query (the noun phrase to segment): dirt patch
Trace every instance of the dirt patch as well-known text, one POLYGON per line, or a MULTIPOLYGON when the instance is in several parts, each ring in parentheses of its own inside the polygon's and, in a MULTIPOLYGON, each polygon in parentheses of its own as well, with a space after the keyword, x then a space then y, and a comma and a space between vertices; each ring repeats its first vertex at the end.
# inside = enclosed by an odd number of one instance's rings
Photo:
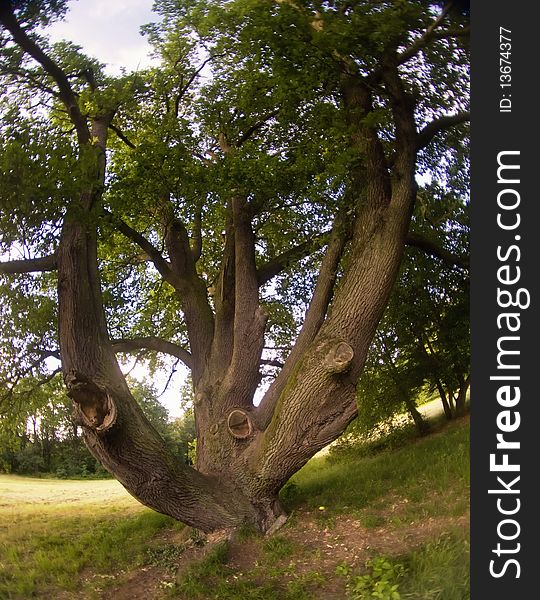
MULTIPOLYGON (((400 556, 437 537, 456 526, 465 528, 468 523, 468 516, 452 517, 430 517, 422 521, 399 527, 392 526, 364 527, 359 520, 342 515, 335 518, 331 526, 322 529, 315 513, 306 512, 302 516, 298 525, 283 533, 303 549, 304 556, 317 555, 317 561, 327 573, 334 565, 333 572, 338 564, 345 562, 354 567, 363 565, 367 559, 375 555, 400 556)), ((298 564, 305 564, 309 561, 303 561, 298 564)))
POLYGON ((165 569, 157 567, 144 567, 134 572, 130 573, 126 580, 119 586, 103 591, 100 597, 104 600, 146 600, 160 597, 162 582, 172 581, 172 577, 165 569))
MULTIPOLYGON (((221 532, 208 536, 203 546, 197 538, 191 539, 192 530, 186 528, 182 530, 162 531, 153 541, 152 548, 177 548, 177 556, 166 560, 167 565, 147 565, 128 573, 120 572, 114 576, 115 581, 114 585, 106 584, 107 588, 102 590, 99 596, 101 600, 158 600, 165 596, 166 590, 193 564, 203 559, 207 554, 227 537, 228 532, 221 532)), ((99 590, 99 584, 93 588, 99 590)))
POLYGON ((241 541, 235 540, 234 539, 228 543, 227 564, 232 568, 239 573, 244 573, 254 568, 256 565, 261 553, 260 548, 256 541, 253 539, 249 539, 241 541))
MULTIPOLYGON (((456 527, 468 528, 468 515, 457 517, 430 517, 423 520, 397 526, 390 523, 377 527, 365 527, 359 519, 345 515, 339 515, 332 519, 327 527, 322 525, 319 511, 304 511, 296 514, 293 522, 280 530, 277 534, 290 541, 295 549, 293 554, 275 561, 271 566, 284 569, 279 583, 285 585, 302 577, 307 581, 320 574, 321 581, 309 585, 313 600, 342 600, 346 597, 345 578, 336 575, 336 567, 345 563, 357 572, 362 571, 368 558, 383 555, 393 557, 406 554, 456 527)), ((210 537, 204 546, 188 545, 171 570, 156 566, 147 566, 125 575, 119 574, 119 582, 103 592, 101 598, 105 600, 158 600, 165 595, 166 587, 179 579, 188 567, 201 559, 228 536, 228 531, 210 537)), ((227 566, 233 569, 235 579, 249 574, 251 580, 264 582, 264 573, 260 572, 259 566, 265 558, 261 549, 262 541, 259 537, 240 540, 233 538, 228 541, 227 566)), ((388 499, 385 512, 387 517, 402 514, 407 508, 407 501, 396 496, 388 499)), ((185 541, 185 533, 182 537, 176 532, 159 534, 159 544, 185 541)))

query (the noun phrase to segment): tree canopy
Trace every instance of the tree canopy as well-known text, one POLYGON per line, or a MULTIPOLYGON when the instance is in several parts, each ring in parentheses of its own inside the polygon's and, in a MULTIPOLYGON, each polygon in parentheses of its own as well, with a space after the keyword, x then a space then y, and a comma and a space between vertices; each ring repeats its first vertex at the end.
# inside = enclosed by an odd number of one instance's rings
POLYGON ((356 386, 372 340, 391 293, 407 243, 452 265, 466 265, 466 250, 456 227, 442 215, 448 198, 461 208, 467 204, 468 158, 468 20, 451 3, 389 1, 232 0, 227 2, 168 0, 155 2, 161 20, 144 28, 159 62, 158 66, 114 77, 72 42, 50 44, 41 28, 64 14, 67 2, 42 0, 22 3, 4 2, 0 10, 0 126, 2 322, 0 369, 8 399, 23 378, 50 378, 53 359, 60 360, 63 378, 90 451, 143 503, 205 530, 252 521, 267 531, 283 518, 276 494, 289 477, 319 449, 340 435, 357 413, 356 386), (148 357, 173 356, 191 369, 197 437, 197 468, 178 464, 133 399, 115 357, 129 351, 148 357), (268 385, 259 405, 253 401, 262 380, 268 385))

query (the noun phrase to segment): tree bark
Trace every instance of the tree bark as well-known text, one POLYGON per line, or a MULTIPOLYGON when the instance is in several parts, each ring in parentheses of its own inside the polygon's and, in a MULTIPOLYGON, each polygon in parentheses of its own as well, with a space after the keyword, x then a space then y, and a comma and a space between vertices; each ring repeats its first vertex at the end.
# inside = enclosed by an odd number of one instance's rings
MULTIPOLYGON (((388 52, 369 78, 345 69, 341 76, 342 105, 349 130, 349 147, 354 159, 347 182, 347 213, 338 211, 304 325, 282 371, 256 411, 254 404, 267 318, 260 304, 259 287, 291 260, 301 257, 311 244, 299 246, 257 270, 253 221, 256 209, 245 190, 229 190, 226 194, 226 236, 218 285, 211 302, 202 276, 197 270, 202 245, 200 209, 191 234, 176 214, 167 194, 155 199, 162 213, 162 235, 166 256, 125 222, 111 217, 115 226, 143 249, 165 281, 173 287, 179 298, 190 344, 189 351, 153 337, 116 345, 116 349, 146 344, 158 350, 172 351, 192 368, 197 436, 196 470, 173 457, 130 393, 115 357, 115 345, 109 338, 103 305, 98 264, 98 220, 104 213, 101 203, 105 180, 107 136, 115 111, 110 106, 92 117, 82 111, 68 76, 18 24, 11 1, 0 6, 0 20, 20 47, 43 67, 54 83, 77 135, 82 174, 79 195, 74 197, 65 215, 57 254, 16 265, 0 265, 0 272, 58 269, 58 325, 63 377, 74 407, 74 420, 92 454, 143 504, 206 532, 250 522, 264 531, 273 531, 285 518, 278 497, 280 487, 320 449, 338 437, 356 415, 356 383, 398 273, 416 194, 415 171, 416 153, 443 129, 466 119, 467 115, 441 117, 417 133, 414 100, 406 91, 398 67, 421 50, 433 36, 442 19, 436 20, 424 36, 400 53, 388 52), (372 118, 381 97, 386 96, 395 127, 392 160, 387 159, 386 146, 372 118), (349 258, 337 286, 336 281, 346 244, 349 258)), ((241 145, 275 114, 275 110, 247 129, 236 145, 241 145)), ((218 137, 225 159, 236 150, 221 132, 218 137)))
POLYGON ((467 392, 469 388, 470 382, 470 376, 460 379, 460 386, 457 394, 455 406, 455 413, 456 417, 460 417, 464 416, 467 412, 466 398, 467 392))
POLYGON ((437 378, 437 389, 439 393, 445 416, 447 420, 452 420, 454 416, 451 405, 449 401, 444 387, 441 382, 437 378))

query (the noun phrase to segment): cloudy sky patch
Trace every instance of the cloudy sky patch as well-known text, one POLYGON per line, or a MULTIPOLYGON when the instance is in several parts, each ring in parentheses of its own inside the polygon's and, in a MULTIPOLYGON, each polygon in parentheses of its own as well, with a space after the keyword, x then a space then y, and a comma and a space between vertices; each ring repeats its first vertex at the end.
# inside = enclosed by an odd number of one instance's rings
POLYGON ((112 74, 118 74, 123 66, 129 71, 147 67, 150 63, 149 53, 150 48, 145 38, 140 35, 140 26, 158 19, 156 14, 151 11, 153 0, 73 0, 69 5, 69 10, 65 21, 56 23, 47 30, 53 41, 68 40, 82 47, 86 54, 97 58, 108 65, 108 71, 112 74))

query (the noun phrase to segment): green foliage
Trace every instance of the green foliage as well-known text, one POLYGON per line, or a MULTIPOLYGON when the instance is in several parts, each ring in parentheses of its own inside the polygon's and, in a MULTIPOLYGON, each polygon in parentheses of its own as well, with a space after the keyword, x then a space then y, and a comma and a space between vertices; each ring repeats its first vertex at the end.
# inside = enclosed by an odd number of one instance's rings
POLYGON ((183 410, 182 416, 168 423, 164 434, 164 438, 172 452, 186 464, 195 464, 196 456, 196 430, 193 406, 193 395, 191 377, 188 377, 180 389, 180 404, 183 410))
POLYGON ((347 597, 353 600, 367 600, 371 599, 386 600, 401 600, 402 597, 398 590, 400 581, 403 577, 405 573, 405 567, 399 563, 394 563, 384 557, 377 557, 367 561, 365 565, 369 573, 362 575, 352 575, 347 565, 340 565, 336 570, 336 574, 348 576, 347 591, 347 597))
MULTIPOLYGON (((459 390, 468 386, 467 380, 470 371, 469 284, 466 270, 448 264, 439 257, 432 257, 411 247, 407 252, 402 264, 400 275, 372 345, 367 363, 358 386, 359 415, 348 434, 365 437, 376 427, 394 428, 401 426, 394 417, 406 412, 418 414, 415 408, 434 393, 446 392, 450 402, 454 402, 459 390)), ((413 220, 413 228, 446 251, 465 259, 468 253, 468 204, 465 199, 446 192, 438 185, 430 185, 419 194, 419 201, 413 220), (445 248, 448 243, 440 234, 444 231, 452 231, 452 246, 445 248)), ((419 422, 420 434, 425 432, 419 422)))
MULTIPOLYGON (((71 421, 72 403, 63 390, 60 379, 56 377, 45 385, 38 385, 31 379, 21 382, 15 395, 0 418, 0 472, 15 473, 29 475, 52 474, 61 479, 78 478, 105 478, 111 476, 90 454, 84 444, 80 428, 74 427, 71 421)), ((128 379, 132 394, 153 426, 162 436, 174 455, 187 464, 194 459, 193 447, 195 435, 195 427, 192 409, 187 409, 182 417, 170 423, 167 409, 159 403, 156 390, 152 384, 128 379)))

